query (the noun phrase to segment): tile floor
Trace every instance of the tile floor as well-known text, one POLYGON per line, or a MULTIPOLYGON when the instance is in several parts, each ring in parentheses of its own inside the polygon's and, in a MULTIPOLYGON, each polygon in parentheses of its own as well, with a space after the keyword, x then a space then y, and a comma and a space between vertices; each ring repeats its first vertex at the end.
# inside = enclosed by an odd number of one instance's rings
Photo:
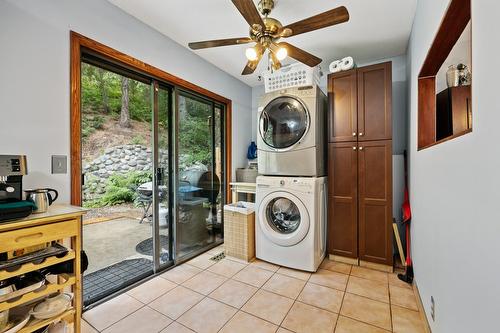
POLYGON ((335 262, 325 259, 317 273, 312 274, 282 267, 258 260, 248 264, 237 259, 226 258, 216 263, 209 258, 216 252, 212 250, 149 281, 132 290, 84 313, 83 333, 105 332, 162 333, 182 333, 186 332, 211 333, 219 332, 226 333, 284 333, 288 332, 303 333, 319 333, 328 332, 342 333, 425 332, 424 324, 418 311, 417 302, 412 288, 399 280, 396 275, 335 262))

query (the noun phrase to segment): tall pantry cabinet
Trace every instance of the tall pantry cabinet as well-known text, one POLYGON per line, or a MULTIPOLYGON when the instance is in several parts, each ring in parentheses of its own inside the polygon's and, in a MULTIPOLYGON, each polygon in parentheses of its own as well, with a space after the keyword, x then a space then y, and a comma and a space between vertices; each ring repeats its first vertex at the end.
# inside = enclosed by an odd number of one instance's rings
POLYGON ((328 172, 329 180, 328 217, 328 248, 329 254, 346 258, 360 259, 360 261, 392 266, 393 262, 392 247, 392 79, 391 62, 387 62, 328 75, 329 116, 328 172))

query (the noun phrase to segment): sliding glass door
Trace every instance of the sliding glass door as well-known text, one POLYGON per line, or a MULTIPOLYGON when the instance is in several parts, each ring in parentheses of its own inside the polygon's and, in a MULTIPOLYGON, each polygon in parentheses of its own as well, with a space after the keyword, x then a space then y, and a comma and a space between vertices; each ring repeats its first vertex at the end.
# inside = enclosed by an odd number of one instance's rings
POLYGON ((82 111, 81 124, 83 205, 90 209, 84 221, 84 249, 89 257, 89 270, 85 273, 83 286, 85 306, 90 305, 139 281, 222 242, 223 220, 222 207, 225 200, 225 107, 212 100, 96 57, 88 54, 82 64, 82 111))
POLYGON ((222 191, 224 183, 223 134, 223 108, 212 101, 185 91, 178 91, 177 96, 177 165, 176 218, 176 235, 177 259, 182 259, 197 253, 210 246, 222 240, 223 223, 222 218, 222 205, 224 198, 222 191))

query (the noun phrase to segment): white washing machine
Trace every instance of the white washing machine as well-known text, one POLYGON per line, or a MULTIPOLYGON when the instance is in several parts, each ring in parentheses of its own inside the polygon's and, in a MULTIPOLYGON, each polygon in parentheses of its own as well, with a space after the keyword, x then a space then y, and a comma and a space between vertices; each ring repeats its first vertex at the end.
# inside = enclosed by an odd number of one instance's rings
POLYGON ((261 175, 301 176, 321 177, 326 175, 326 151, 327 99, 324 93, 316 85, 306 87, 290 88, 272 92, 267 94, 262 97, 257 117, 258 123, 257 144, 258 148, 258 170, 261 175))
POLYGON ((326 177, 288 177, 258 176, 257 180, 256 199, 256 257, 262 260, 291 268, 313 272, 317 270, 325 255, 326 239, 326 177))

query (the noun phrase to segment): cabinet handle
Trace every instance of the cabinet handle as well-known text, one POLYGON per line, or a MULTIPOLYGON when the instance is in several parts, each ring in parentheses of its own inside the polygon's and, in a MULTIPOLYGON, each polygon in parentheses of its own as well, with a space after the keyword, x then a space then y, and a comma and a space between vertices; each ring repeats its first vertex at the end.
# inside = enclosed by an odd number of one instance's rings
POLYGON ((353 137, 356 136, 356 132, 353 132, 352 135, 353 137))
POLYGON ((360 131, 359 136, 363 136, 364 134, 365 133, 361 132, 360 131))
POLYGON ((360 151, 364 149, 363 148, 362 146, 360 147, 359 148, 360 151))
POLYGON ((353 148, 352 146, 353 150, 356 150, 358 148, 354 146, 353 148))

